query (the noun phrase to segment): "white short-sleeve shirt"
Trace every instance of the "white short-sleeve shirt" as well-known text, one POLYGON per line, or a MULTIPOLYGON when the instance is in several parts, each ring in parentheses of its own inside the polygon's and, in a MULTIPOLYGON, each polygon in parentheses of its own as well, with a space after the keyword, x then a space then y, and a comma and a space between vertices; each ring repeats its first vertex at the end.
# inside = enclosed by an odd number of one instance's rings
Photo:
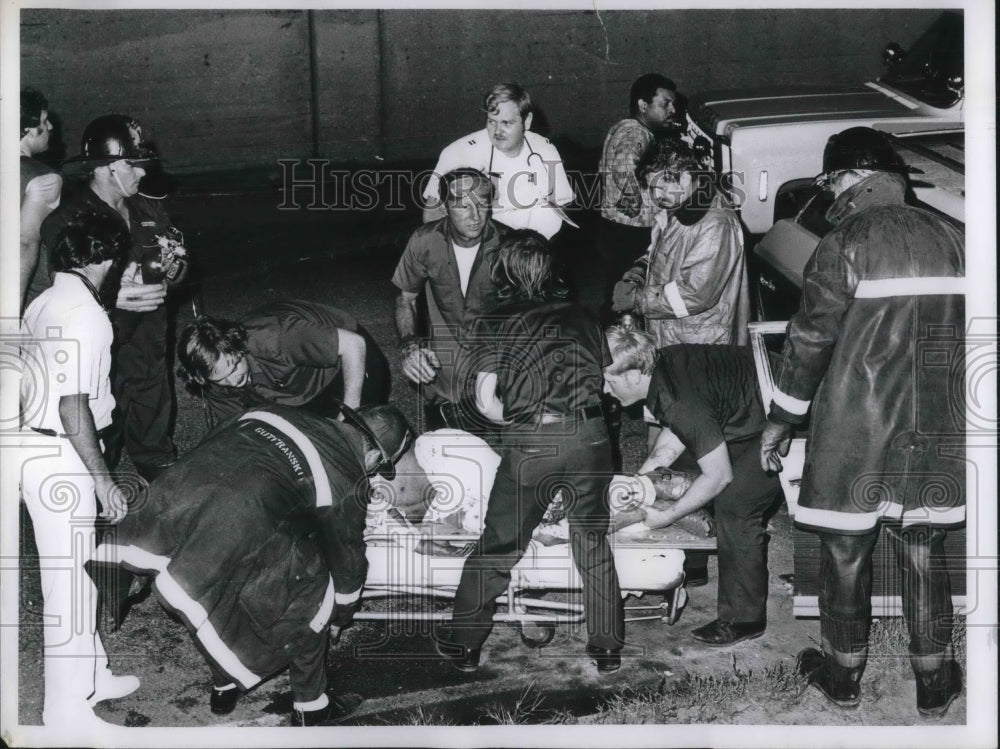
POLYGON ((550 239, 562 225, 561 215, 552 207, 566 205, 575 198, 558 151, 549 140, 530 131, 525 132, 525 141, 519 154, 511 158, 493 146, 485 128, 455 141, 443 150, 422 196, 429 205, 436 205, 439 201, 439 184, 441 176, 457 168, 468 167, 477 169, 492 176, 496 191, 492 218, 514 229, 531 229, 550 239))
POLYGON ((59 272, 54 275, 53 284, 28 306, 21 324, 22 342, 21 412, 23 425, 64 433, 58 408, 61 396, 86 393, 96 428, 101 429, 110 425, 115 402, 110 385, 111 352, 113 329, 107 314, 81 279, 73 274, 59 272))

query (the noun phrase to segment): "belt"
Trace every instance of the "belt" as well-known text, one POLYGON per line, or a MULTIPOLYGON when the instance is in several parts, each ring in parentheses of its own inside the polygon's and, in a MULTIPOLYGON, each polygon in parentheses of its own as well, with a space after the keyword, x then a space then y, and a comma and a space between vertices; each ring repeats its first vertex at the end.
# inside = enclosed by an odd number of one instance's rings
POLYGON ((47 436, 64 438, 68 436, 61 433, 58 433, 54 430, 42 428, 30 427, 31 430, 38 433, 47 436))
POLYGON ((603 418, 603 410, 601 405, 596 404, 578 410, 569 414, 560 414, 544 411, 538 414, 535 419, 535 423, 546 424, 558 423, 570 421, 586 421, 597 418, 603 418))

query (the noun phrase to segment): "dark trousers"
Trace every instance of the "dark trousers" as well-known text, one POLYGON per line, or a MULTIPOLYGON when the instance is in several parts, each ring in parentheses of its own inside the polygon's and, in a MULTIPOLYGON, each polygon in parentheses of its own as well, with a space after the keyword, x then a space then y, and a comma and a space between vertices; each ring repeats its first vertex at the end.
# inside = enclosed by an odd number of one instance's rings
POLYGON ((597 245, 603 273, 603 301, 600 313, 601 323, 605 325, 612 323, 616 315, 611 309, 611 300, 614 284, 621 280, 624 273, 643 255, 650 245, 652 231, 650 227, 635 227, 623 225, 601 218, 598 226, 597 245))
MULTIPOLYGON (((926 526, 910 526, 904 529, 887 525, 887 532, 894 548, 897 566, 901 573, 901 591, 904 615, 910 637, 909 649, 915 670, 933 670, 950 645, 953 624, 950 582, 945 562, 944 544, 945 530, 926 526), (921 668, 925 659, 929 668, 921 668)), ((872 553, 881 529, 877 527, 869 532, 857 535, 820 532, 820 621, 824 649, 844 666, 863 666, 866 660, 871 617, 872 553)))
POLYGON ((454 642, 473 648, 480 648, 492 630, 496 599, 506 591, 511 578, 511 570, 521 558, 556 489, 562 489, 567 512, 573 557, 583 583, 583 601, 589 643, 599 648, 620 649, 624 641, 624 610, 613 557, 606 535, 610 516, 605 494, 611 473, 610 447, 603 419, 593 419, 583 422, 567 422, 535 427, 533 432, 505 431, 501 447, 501 461, 490 496, 483 534, 464 566, 455 598, 452 625, 454 642))
POLYGON ((124 445, 135 465, 154 467, 170 464, 175 458, 174 444, 170 433, 173 405, 173 400, 167 362, 167 314, 164 304, 156 310, 144 313, 116 311, 114 315, 116 345, 112 388, 121 417, 124 445))
MULTIPOLYGON (((317 699, 326 691, 327 683, 325 663, 328 643, 327 631, 324 629, 314 637, 300 638, 298 650, 289 663, 289 677, 294 701, 300 703, 310 702, 317 699)), ((233 679, 211 661, 209 661, 214 686, 219 687, 233 683, 233 679)))
POLYGON ((728 445, 733 474, 733 481, 713 501, 716 524, 719 581, 717 602, 718 616, 723 621, 744 623, 765 621, 768 589, 768 572, 766 558, 766 534, 763 517, 776 501, 780 485, 778 479, 761 470, 759 458, 759 439, 753 438, 728 445))

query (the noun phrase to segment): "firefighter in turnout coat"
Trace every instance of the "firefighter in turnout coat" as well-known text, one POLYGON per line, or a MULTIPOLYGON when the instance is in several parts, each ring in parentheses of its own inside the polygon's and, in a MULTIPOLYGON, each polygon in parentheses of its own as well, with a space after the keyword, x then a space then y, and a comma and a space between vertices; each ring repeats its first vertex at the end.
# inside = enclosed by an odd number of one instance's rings
POLYGON ((927 717, 941 717, 961 690, 961 671, 951 652, 952 602, 944 555, 945 529, 965 521, 964 376, 964 239, 961 231, 939 215, 905 204, 906 170, 886 136, 869 128, 853 128, 831 137, 824 153, 824 178, 836 198, 826 216, 834 228, 820 243, 805 268, 801 308, 790 321, 768 425, 762 437, 761 462, 765 470, 781 470, 778 455, 786 455, 792 426, 810 417, 806 459, 795 523, 820 534, 820 608, 822 652, 809 648, 799 654, 799 671, 835 704, 851 708, 860 702, 860 679, 866 663, 871 612, 872 551, 884 522, 901 572, 903 608, 910 635, 910 659, 916 676, 918 712, 927 717))
POLYGON ((160 603, 184 621, 215 677, 210 706, 216 715, 234 710, 239 694, 288 666, 294 700, 293 725, 316 725, 348 713, 358 702, 326 694, 325 660, 328 630, 335 635, 353 619, 367 571, 363 534, 371 473, 388 472, 412 442, 412 433, 399 411, 391 406, 364 407, 356 413, 344 408, 344 423, 291 407, 265 406, 224 424, 151 485, 143 503, 130 512, 127 524, 120 524, 116 540, 99 546, 98 557, 103 562, 118 562, 133 572, 151 574, 160 603))

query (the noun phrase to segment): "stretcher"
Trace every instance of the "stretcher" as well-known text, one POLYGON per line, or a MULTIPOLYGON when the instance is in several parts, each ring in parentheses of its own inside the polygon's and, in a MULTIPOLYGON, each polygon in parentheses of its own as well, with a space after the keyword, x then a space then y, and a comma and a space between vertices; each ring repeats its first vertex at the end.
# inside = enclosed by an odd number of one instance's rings
MULTIPOLYGON (((453 600, 465 560, 476 540, 474 535, 457 533, 448 535, 435 533, 431 536, 398 517, 380 525, 377 532, 366 535, 369 572, 362 596, 364 601, 407 597, 432 601, 453 600)), ((542 647, 553 638, 556 625, 585 621, 579 593, 583 586, 568 543, 552 538, 544 524, 537 529, 524 556, 513 569, 507 593, 499 598, 493 621, 519 626, 522 641, 530 647, 542 647)), ((642 597, 648 594, 659 594, 663 600, 645 605, 626 606, 626 621, 659 619, 669 624, 676 622, 687 600, 683 567, 686 550, 715 550, 716 538, 700 536, 676 526, 662 529, 631 531, 627 528, 609 535, 622 593, 642 597)), ((448 620, 451 611, 419 603, 405 610, 378 610, 364 606, 355 615, 356 620, 448 620)))

